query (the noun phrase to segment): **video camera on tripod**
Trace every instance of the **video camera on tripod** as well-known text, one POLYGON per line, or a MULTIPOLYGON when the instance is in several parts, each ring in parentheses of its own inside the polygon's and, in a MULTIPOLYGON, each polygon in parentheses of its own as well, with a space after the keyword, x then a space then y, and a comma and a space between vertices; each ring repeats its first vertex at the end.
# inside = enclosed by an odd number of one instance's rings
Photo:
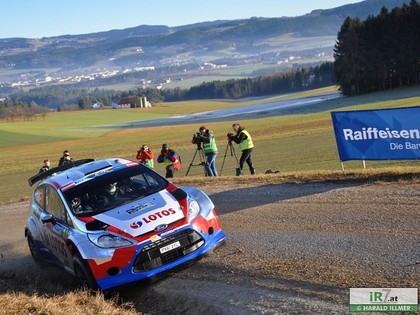
POLYGON ((202 142, 203 142, 200 132, 197 132, 193 135, 192 140, 192 144, 196 144, 197 146, 195 153, 186 173, 187 177, 192 166, 203 166, 204 174, 205 175, 206 175, 205 162, 205 157, 204 155, 202 142), (198 153, 199 159, 199 163, 194 165, 194 161, 196 157, 197 153, 198 153))
POLYGON ((200 132, 196 132, 193 136, 192 139, 192 143, 197 145, 197 147, 198 149, 202 149, 202 140, 200 132))
POLYGON ((232 137, 234 137, 234 134, 232 132, 228 132, 226 136, 228 141, 228 146, 231 146, 232 144, 232 137))
POLYGON ((235 157, 236 162, 236 166, 237 170, 239 166, 239 161, 234 148, 232 144, 233 139, 234 135, 232 132, 228 132, 226 135, 228 142, 226 148, 225 154, 224 155, 222 164, 219 175, 223 174, 222 173, 226 158, 226 156, 228 155, 228 151, 230 148, 230 156, 235 157))

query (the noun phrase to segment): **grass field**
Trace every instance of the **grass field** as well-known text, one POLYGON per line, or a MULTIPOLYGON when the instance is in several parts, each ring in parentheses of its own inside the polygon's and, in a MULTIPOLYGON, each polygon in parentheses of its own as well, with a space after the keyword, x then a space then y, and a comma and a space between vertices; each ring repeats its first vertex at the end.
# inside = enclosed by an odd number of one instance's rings
MULTIPOLYGON (((51 113, 44 117, 33 121, 0 123, 0 162, 2 166, 0 170, 0 179, 2 186, 0 193, 0 204, 28 199, 32 190, 27 183, 27 179, 38 171, 44 158, 49 158, 55 166, 63 150, 68 148, 75 159, 87 158, 124 157, 134 158, 140 144, 146 143, 158 153, 162 143, 167 143, 182 156, 183 166, 176 178, 185 177, 197 147, 191 143, 191 137, 198 129, 200 125, 166 126, 159 127, 114 129, 106 127, 117 123, 137 121, 245 105, 262 103, 263 99, 242 101, 197 101, 159 104, 151 109, 103 110, 51 113)), ((259 175, 269 169, 279 170, 284 174, 300 174, 306 172, 335 172, 341 170, 330 115, 332 109, 346 110, 399 107, 420 105, 420 91, 416 89, 404 89, 390 92, 373 94, 365 96, 328 101, 314 105, 309 110, 301 111, 289 115, 240 121, 252 134, 255 145, 253 159, 259 175)), ((226 138, 226 133, 231 131, 232 122, 221 122, 207 125, 215 134, 218 142, 219 152, 216 164, 223 176, 233 176, 236 165, 235 152, 238 158, 240 154, 238 146, 229 147, 226 138)), ((418 167, 418 161, 393 162, 367 162, 368 169, 381 168, 407 168, 418 167)), ((284 96, 270 97, 270 101, 274 100, 307 96, 334 90, 332 86, 331 88, 284 96)), ((197 154, 188 176, 203 176, 204 170, 202 166, 194 165, 200 162, 197 154)), ((363 171, 359 161, 345 163, 346 171, 363 171)), ((155 169, 163 175, 164 169, 162 165, 155 163, 155 169)))

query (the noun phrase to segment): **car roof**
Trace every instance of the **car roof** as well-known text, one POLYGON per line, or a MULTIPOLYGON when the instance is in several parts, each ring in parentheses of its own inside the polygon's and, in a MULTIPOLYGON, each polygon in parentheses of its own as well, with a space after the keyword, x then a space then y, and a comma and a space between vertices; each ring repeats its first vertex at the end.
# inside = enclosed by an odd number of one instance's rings
POLYGON ((62 189, 66 187, 71 187, 91 178, 92 176, 102 172, 112 172, 124 168, 139 165, 137 161, 121 158, 107 158, 109 159, 98 160, 88 159, 75 161, 75 162, 51 169, 47 172, 35 175, 28 180, 30 185, 33 185, 35 182, 40 181, 40 183, 49 183, 58 189, 62 189))

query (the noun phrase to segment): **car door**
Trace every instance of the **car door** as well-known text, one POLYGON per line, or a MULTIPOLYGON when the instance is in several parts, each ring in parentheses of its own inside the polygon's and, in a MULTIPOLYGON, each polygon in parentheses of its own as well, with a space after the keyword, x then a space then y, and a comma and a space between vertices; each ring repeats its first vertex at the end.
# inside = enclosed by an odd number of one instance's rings
POLYGON ((67 245, 66 241, 71 230, 71 224, 68 220, 66 208, 59 194, 54 187, 46 184, 45 195, 45 210, 50 216, 43 220, 43 232, 46 246, 53 256, 54 263, 64 266, 70 266, 72 263, 72 255, 67 245))

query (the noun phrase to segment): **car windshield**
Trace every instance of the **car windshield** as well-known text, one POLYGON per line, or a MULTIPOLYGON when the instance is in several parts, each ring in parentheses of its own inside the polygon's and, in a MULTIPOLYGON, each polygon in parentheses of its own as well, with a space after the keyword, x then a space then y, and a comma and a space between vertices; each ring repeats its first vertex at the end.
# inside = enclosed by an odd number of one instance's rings
POLYGON ((96 176, 64 192, 65 197, 73 213, 78 216, 91 216, 117 207, 143 197, 165 189, 168 185, 168 181, 155 172, 142 165, 134 166, 96 176))

